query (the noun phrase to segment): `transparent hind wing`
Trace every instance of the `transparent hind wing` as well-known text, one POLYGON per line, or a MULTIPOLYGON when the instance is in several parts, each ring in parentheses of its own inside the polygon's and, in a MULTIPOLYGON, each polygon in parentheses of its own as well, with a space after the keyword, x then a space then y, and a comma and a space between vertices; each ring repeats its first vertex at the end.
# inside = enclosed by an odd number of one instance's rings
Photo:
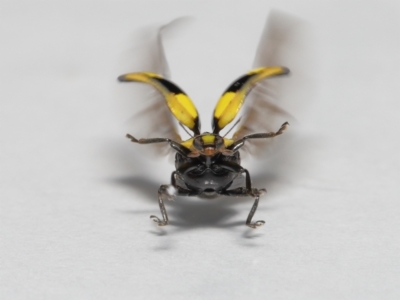
POLYGON ((282 135, 273 138, 246 140, 245 146, 241 150, 241 156, 251 155, 257 159, 257 163, 248 168, 252 173, 252 180, 256 188, 267 188, 270 192, 274 192, 286 182, 290 182, 299 171, 298 167, 307 154, 304 150, 304 134, 301 130, 302 113, 313 98, 317 87, 314 80, 316 71, 315 61, 316 57, 313 51, 313 40, 312 27, 302 20, 294 16, 277 11, 271 11, 260 39, 253 67, 276 65, 285 65, 292 71, 288 77, 274 78, 263 81, 254 88, 246 101, 241 121, 238 125, 234 138, 239 139, 247 135, 259 132, 276 132, 284 122, 289 121, 290 127, 282 135), (291 114, 295 112, 296 118, 291 114))
MULTIPOLYGON (((178 122, 174 117, 170 110, 166 101, 166 95, 161 93, 150 86, 140 87, 140 85, 131 85, 133 89, 129 111, 137 112, 129 118, 125 123, 125 127, 128 133, 137 138, 155 138, 157 137, 168 138, 177 142, 181 142, 181 138, 178 132, 178 122)), ((165 79, 169 82, 170 73, 164 49, 163 41, 163 37, 166 32, 171 30, 180 23, 181 19, 177 19, 165 25, 153 30, 147 30, 146 35, 146 44, 141 46, 148 50, 145 53, 146 60, 142 64, 141 68, 144 68, 145 73, 133 73, 137 75, 149 74, 160 75, 161 80, 165 79)), ((160 144, 153 144, 145 146, 150 152, 159 155, 164 155, 174 152, 166 143, 160 144)), ((151 75, 147 78, 138 76, 140 80, 131 80, 149 83, 148 81, 152 80, 151 75)), ((119 81, 132 81, 130 80, 122 80, 121 76, 119 81)))
MULTIPOLYGON (((233 136, 234 140, 240 139, 249 134, 267 132, 276 132, 285 121, 289 122, 289 124, 296 124, 296 119, 287 111, 297 111, 298 98, 297 87, 293 85, 293 79, 298 80, 300 75, 303 76, 307 66, 302 59, 304 52, 301 39, 304 35, 299 31, 302 27, 302 21, 295 17, 278 11, 272 11, 267 20, 259 42, 253 67, 284 65, 289 67, 291 71, 290 78, 273 78, 260 82, 252 91, 249 95, 244 106, 243 111, 239 116, 242 120, 237 124, 237 129, 233 136)), ((257 156, 262 156, 267 154, 276 140, 281 138, 276 138, 261 140, 247 140, 242 152, 257 156)))

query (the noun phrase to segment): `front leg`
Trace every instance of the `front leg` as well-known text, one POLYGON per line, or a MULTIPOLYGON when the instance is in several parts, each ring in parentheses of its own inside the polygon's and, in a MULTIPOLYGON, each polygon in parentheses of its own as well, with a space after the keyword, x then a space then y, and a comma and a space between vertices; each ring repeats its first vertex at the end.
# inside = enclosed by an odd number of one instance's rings
POLYGON ((172 148, 180 153, 185 156, 187 156, 191 151, 183 146, 179 143, 172 140, 168 138, 161 138, 139 139, 139 140, 127 133, 126 137, 135 143, 142 144, 162 143, 164 142, 169 143, 169 144, 172 148))
POLYGON ((234 152, 238 151, 240 148, 244 146, 246 140, 249 139, 260 139, 271 138, 282 134, 284 130, 286 130, 290 123, 286 122, 281 125, 281 126, 277 132, 261 133, 252 134, 245 136, 242 138, 236 141, 226 149, 231 150, 234 152))

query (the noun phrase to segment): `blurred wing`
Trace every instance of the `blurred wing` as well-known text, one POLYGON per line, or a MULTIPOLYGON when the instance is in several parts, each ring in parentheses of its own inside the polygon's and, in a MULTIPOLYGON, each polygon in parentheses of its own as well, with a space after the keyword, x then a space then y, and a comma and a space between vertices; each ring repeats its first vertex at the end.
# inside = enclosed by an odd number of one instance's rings
POLYGON ((196 134, 200 134, 200 126, 198 113, 196 108, 188 96, 177 85, 157 74, 146 72, 142 72, 140 73, 131 73, 119 76, 118 80, 122 82, 140 82, 149 84, 158 90, 163 97, 170 111, 181 124, 184 125, 196 134))
POLYGON ((213 118, 213 127, 214 133, 218 133, 236 117, 247 96, 255 85, 262 80, 270 77, 288 74, 289 72, 288 68, 276 66, 277 67, 263 67, 252 70, 232 83, 224 93, 218 102, 215 108, 213 118))
MULTIPOLYGON (((237 130, 232 139, 239 139, 249 134, 267 132, 276 132, 284 122, 295 123, 296 119, 285 109, 295 106, 291 105, 296 102, 296 96, 293 92, 293 86, 288 86, 289 82, 287 78, 272 78, 267 80, 260 82, 253 90, 246 101, 237 130), (290 105, 284 105, 285 99, 290 105)), ((295 72, 294 77, 298 75, 298 60, 301 59, 301 52, 299 48, 299 38, 297 34, 300 21, 293 17, 283 13, 273 11, 269 16, 259 42, 253 67, 281 65, 289 66, 291 73, 295 72)), ((266 153, 271 144, 275 142, 275 138, 263 140, 247 140, 243 150, 253 155, 259 156, 266 153)))
POLYGON ((280 136, 263 140, 247 140, 244 152, 257 157, 250 169, 254 186, 261 188, 267 188, 269 193, 273 193, 279 189, 295 183, 296 177, 303 173, 301 168, 310 168, 303 162, 309 162, 308 138, 306 138, 305 129, 300 122, 305 118, 305 110, 317 91, 316 76, 317 69, 315 63, 317 56, 313 48, 314 42, 312 27, 305 21, 291 15, 277 11, 271 11, 262 34, 257 51, 254 66, 284 65, 291 69, 290 77, 273 78, 260 82, 253 90, 246 101, 243 111, 243 115, 234 138, 240 138, 246 135, 258 132, 276 132, 286 120, 292 125, 280 136), (295 118, 289 113, 295 113, 295 118))
MULTIPOLYGON (((140 68, 147 71, 143 73, 131 73, 119 77, 119 81, 133 81, 147 83, 153 87, 141 87, 134 85, 130 88, 129 104, 124 108, 136 113, 128 119, 125 125, 127 132, 138 138, 153 138, 157 137, 168 138, 180 142, 181 138, 178 133, 177 125, 178 121, 193 129, 197 127, 194 124, 197 112, 193 104, 183 91, 167 79, 170 75, 169 69, 165 54, 163 43, 163 39, 166 33, 174 29, 180 23, 181 19, 177 19, 159 28, 146 31, 136 52, 140 55, 136 57, 141 64, 140 68), (183 103, 186 113, 182 115, 178 114, 183 103)), ((170 151, 170 147, 163 143, 159 144, 146 145, 147 149, 155 150, 157 154, 166 154, 170 151)))

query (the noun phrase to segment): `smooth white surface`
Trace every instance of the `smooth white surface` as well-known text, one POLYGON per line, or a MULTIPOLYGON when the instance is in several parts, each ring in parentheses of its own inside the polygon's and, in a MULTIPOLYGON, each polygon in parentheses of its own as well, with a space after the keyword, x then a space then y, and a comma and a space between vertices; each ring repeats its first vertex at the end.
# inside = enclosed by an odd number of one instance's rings
POLYGON ((400 208, 399 193, 400 143, 397 131, 399 125, 400 27, 398 1, 195 1, 43 2, 1 1, 0 20, 0 183, 0 299, 399 299, 400 295, 400 208), (145 158, 146 149, 128 142, 118 114, 118 103, 137 88, 119 85, 115 79, 119 75, 136 69, 143 54, 138 36, 145 26, 165 23, 180 16, 194 16, 195 20, 180 29, 165 44, 173 79, 189 93, 199 108, 206 130, 215 101, 230 82, 250 68, 265 21, 272 7, 301 18, 309 31, 302 56, 287 56, 294 76, 284 80, 288 87, 287 97, 294 98, 296 111, 290 110, 302 126, 290 128, 294 142, 281 151, 275 146, 273 159, 256 164, 250 160, 242 162, 271 192, 261 200, 255 219, 265 219, 265 226, 255 231, 246 228, 243 223, 252 204, 252 199, 223 199, 212 201, 180 198, 167 205, 172 225, 159 230, 149 219, 150 214, 159 214, 156 193, 159 184, 168 182, 173 166, 162 159, 145 158))

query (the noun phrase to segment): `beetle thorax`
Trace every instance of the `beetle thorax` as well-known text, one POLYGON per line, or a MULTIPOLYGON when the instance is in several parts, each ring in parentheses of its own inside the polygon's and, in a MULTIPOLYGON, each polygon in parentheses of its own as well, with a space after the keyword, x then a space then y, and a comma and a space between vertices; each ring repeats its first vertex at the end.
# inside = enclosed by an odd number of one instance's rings
POLYGON ((228 150, 225 146, 223 137, 217 134, 207 133, 207 132, 193 138, 193 142, 191 148, 191 152, 187 157, 197 157, 201 156, 206 157, 213 157, 220 153, 224 155, 232 155, 232 151, 228 150))

